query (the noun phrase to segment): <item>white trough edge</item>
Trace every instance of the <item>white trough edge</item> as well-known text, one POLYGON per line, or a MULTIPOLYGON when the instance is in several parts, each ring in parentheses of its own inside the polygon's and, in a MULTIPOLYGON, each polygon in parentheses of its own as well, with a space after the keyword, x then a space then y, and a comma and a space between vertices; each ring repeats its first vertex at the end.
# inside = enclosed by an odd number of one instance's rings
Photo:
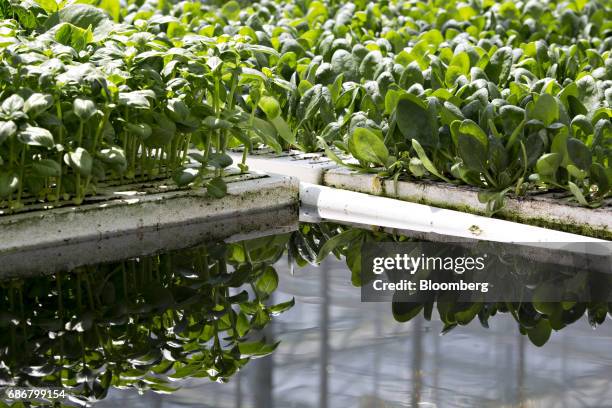
POLYGON ((25 277, 73 270, 79 266, 110 262, 195 247, 211 242, 237 242, 249 239, 295 231, 298 227, 296 205, 274 209, 269 209, 221 218, 155 229, 145 229, 134 232, 126 233, 97 240, 89 240, 52 245, 32 247, 14 252, 0 252, 0 279, 15 277, 25 277))
POLYGON ((117 198, 93 204, 36 211, 19 214, 0 216, 0 254, 17 252, 56 245, 87 241, 100 241, 109 237, 160 229, 234 216, 251 212, 270 210, 290 206, 298 206, 298 180, 288 177, 260 175, 259 178, 228 183, 228 194, 219 200, 208 196, 205 189, 180 190, 140 195, 127 195, 117 192, 117 198))
POLYGON ((411 230, 427 233, 435 233, 454 237, 510 243, 528 243, 530 246, 545 242, 550 249, 550 244, 559 244, 559 249, 563 249, 563 243, 578 243, 609 242, 604 240, 491 218, 404 201, 307 183, 300 183, 300 202, 304 205, 316 208, 318 217, 345 222, 361 224, 375 224, 382 227, 411 230))
MULTIPOLYGON (((427 182, 399 181, 397 191, 392 180, 385 180, 373 174, 358 173, 339 166, 319 153, 306 154, 298 152, 284 153, 279 156, 269 152, 263 152, 247 156, 247 163, 251 169, 272 174, 283 174, 298 178, 302 182, 322 185, 379 196, 384 196, 407 202, 420 203, 425 202, 433 208, 437 205, 444 207, 468 208, 473 212, 484 214, 486 205, 478 201, 477 190, 468 186, 458 186, 435 182, 427 182)), ((549 197, 545 198, 536 196, 525 199, 506 198, 506 208, 499 214, 517 224, 531 226, 530 220, 550 223, 550 227, 566 228, 571 225, 593 229, 598 236, 607 237, 607 234, 612 234, 612 211, 605 209, 586 209, 580 206, 567 203, 560 199, 556 201, 549 197)), ((235 161, 241 160, 242 154, 234 153, 233 157, 235 161)), ((472 213, 456 210, 461 215, 472 213)), ((558 230, 540 227, 540 229, 551 231, 558 230)))
MULTIPOLYGON (((486 205, 478 200, 478 189, 468 186, 459 186, 427 181, 414 182, 398 181, 396 190, 393 180, 386 180, 371 174, 364 174, 356 173, 344 168, 329 169, 325 174, 323 185, 376 195, 394 198, 404 201, 425 203, 433 205, 468 208, 472 211, 483 214, 486 212, 486 205)), ((592 209, 569 203, 562 198, 554 199, 547 195, 542 196, 533 196, 524 199, 506 198, 504 207, 498 214, 503 218, 512 220, 516 219, 527 225, 530 220, 544 222, 551 226, 566 227, 574 225, 578 228, 584 227, 591 228, 600 234, 612 233, 612 211, 601 208, 592 209)))
MULTIPOLYGON (((269 154, 249 155, 246 162, 250 169, 270 174, 277 174, 296 178, 303 182, 318 184, 323 184, 325 172, 329 170, 337 168, 337 165, 332 161, 318 154, 308 154, 294 153, 273 156, 269 154)), ((229 152, 229 154, 236 164, 242 161, 242 153, 229 152)))

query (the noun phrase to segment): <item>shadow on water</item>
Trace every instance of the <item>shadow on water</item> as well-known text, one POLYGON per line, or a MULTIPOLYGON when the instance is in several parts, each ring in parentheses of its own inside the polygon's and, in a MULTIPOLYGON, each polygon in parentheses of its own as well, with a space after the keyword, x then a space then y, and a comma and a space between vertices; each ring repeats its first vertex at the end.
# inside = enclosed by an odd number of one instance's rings
MULTIPOLYGON (((380 231, 324 223, 302 224, 297 232, 233 243, 212 243, 190 249, 79 268, 69 273, 3 282, 1 289, 0 379, 3 385, 62 387, 73 396, 67 405, 151 407, 231 407, 235 408, 310 407, 468 407, 479 406, 542 407, 604 406, 612 397, 612 360, 608 354, 612 330, 605 322, 609 304, 600 300, 555 302, 539 298, 521 302, 462 302, 447 296, 392 302, 362 302, 360 287, 368 283, 369 276, 361 272, 363 244, 410 241, 404 236, 380 231)), ((4 399, 3 406, 26 406, 4 399)), ((565 278, 553 282, 566 289, 565 278)), ((537 293, 538 285, 528 284, 537 293)))

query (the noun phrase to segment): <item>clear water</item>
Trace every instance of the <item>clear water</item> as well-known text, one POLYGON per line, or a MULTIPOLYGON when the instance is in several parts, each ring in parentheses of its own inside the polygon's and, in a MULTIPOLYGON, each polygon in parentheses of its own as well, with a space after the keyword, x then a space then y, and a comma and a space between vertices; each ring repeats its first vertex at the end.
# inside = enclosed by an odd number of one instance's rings
POLYGON ((280 341, 278 348, 268 356, 252 360, 225 384, 213 382, 206 378, 187 378, 172 384, 181 388, 170 394, 158 394, 151 391, 140 393, 133 389, 120 390, 112 388, 106 398, 96 403, 95 407, 232 407, 236 408, 377 407, 545 407, 612 406, 612 356, 610 352, 612 325, 608 321, 593 330, 585 317, 552 334, 550 340, 542 347, 533 346, 525 336, 520 334, 517 322, 506 312, 490 318, 488 329, 482 327, 477 319, 468 325, 458 327, 442 336, 443 325, 434 313, 431 321, 424 320, 421 315, 404 324, 394 320, 390 303, 361 303, 359 288, 351 285, 351 275, 344 260, 330 256, 320 266, 290 267, 286 253, 273 266, 279 277, 278 287, 267 302, 276 303, 295 298, 295 306, 278 316, 274 316, 263 332, 269 341, 280 341))

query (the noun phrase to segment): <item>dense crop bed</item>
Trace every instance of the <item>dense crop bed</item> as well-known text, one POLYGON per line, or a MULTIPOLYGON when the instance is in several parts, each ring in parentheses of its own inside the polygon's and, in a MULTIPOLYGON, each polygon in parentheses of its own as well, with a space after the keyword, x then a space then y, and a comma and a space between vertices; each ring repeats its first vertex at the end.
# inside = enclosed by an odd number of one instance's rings
POLYGON ((359 163, 346 166, 395 178, 429 178, 480 187, 491 212, 499 210, 508 191, 520 195, 546 188, 567 190, 582 205, 598 206, 610 194, 612 142, 612 73, 610 8, 602 1, 459 2, 455 1, 325 1, 197 2, 145 1, 89 0, 104 9, 81 4, 56 5, 54 0, 19 2, 2 10, 6 19, 1 26, 0 89, 3 122, 0 128, 0 197, 15 208, 25 192, 49 201, 67 195, 79 202, 97 182, 111 175, 128 178, 153 176, 170 171, 179 185, 198 183, 210 172, 215 177, 208 187, 214 194, 224 194, 220 170, 231 162, 224 154, 226 148, 263 143, 278 151, 294 146, 306 151, 324 149, 336 161, 338 149, 352 155, 359 163), (191 157, 200 167, 186 167, 190 144, 203 151, 191 157))

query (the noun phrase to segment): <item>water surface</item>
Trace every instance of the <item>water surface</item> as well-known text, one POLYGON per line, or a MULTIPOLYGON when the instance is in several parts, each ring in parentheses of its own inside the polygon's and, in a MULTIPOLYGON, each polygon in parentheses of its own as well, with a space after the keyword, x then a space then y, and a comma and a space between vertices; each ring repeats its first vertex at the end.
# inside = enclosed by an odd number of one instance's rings
MULTIPOLYGON (((231 325, 217 327, 223 355, 229 358, 226 374, 206 371, 217 363, 204 361, 196 379, 188 375, 167 384, 180 389, 169 394, 154 393, 135 380, 125 384, 125 390, 110 385, 108 394, 95 403, 96 407, 245 407, 433 407, 541 407, 612 406, 612 357, 609 352, 612 336, 612 325, 606 322, 593 331, 586 316, 554 333, 543 347, 535 347, 519 329, 519 325, 510 313, 499 313, 489 319, 489 328, 483 328, 476 318, 469 325, 456 327, 444 335, 439 335, 445 326, 434 311, 430 322, 420 315, 407 322, 396 322, 389 303, 363 303, 359 288, 351 284, 351 273, 343 257, 328 256, 320 266, 295 266, 295 253, 289 258, 285 246, 295 244, 296 236, 283 236, 233 244, 208 244, 194 250, 180 251, 166 255, 91 267, 90 274, 64 275, 66 285, 76 285, 74 276, 100 276, 104 271, 127 267, 127 278, 158 283, 151 300, 154 307, 129 312, 140 320, 140 326, 123 321, 114 323, 119 329, 143 331, 155 354, 153 368, 178 360, 174 368, 189 364, 188 356, 158 356, 152 339, 164 335, 166 349, 194 343, 187 340, 185 324, 195 326, 199 321, 231 321, 219 306, 244 289, 248 298, 232 298, 234 311, 247 310, 256 297, 265 305, 286 304, 283 313, 270 313, 257 325, 252 319, 247 341, 270 345, 280 342, 276 349, 263 352, 266 356, 248 361, 240 358, 233 348, 231 325), (278 275, 278 286, 269 293, 261 292, 262 274, 271 269, 278 275), (205 270, 218 269, 205 279, 213 279, 214 298, 206 285, 193 285, 203 280, 202 255, 209 260, 205 270), (246 264, 250 265, 242 280, 231 285, 215 274, 237 273, 246 264), (174 303, 168 305, 154 301, 168 289, 174 295, 174 303), (173 286, 180 283, 186 287, 190 285, 200 292, 179 293, 173 286), (165 330, 157 327, 161 319, 166 319, 165 330), (182 304, 177 302, 179 296, 187 296, 182 304), (293 297, 295 305, 286 305, 293 297)), ((124 334, 103 324, 97 316, 74 336, 85 339, 92 329, 107 327, 109 336, 120 340, 124 334)), ((75 293, 65 292, 67 297, 75 295, 73 302, 63 306, 77 317, 87 308, 87 296, 82 293, 79 307, 75 293)), ((210 354, 215 340, 197 343, 201 349, 210 354)), ((123 348, 115 360, 134 358, 123 348)), ((91 311, 96 316, 105 314, 105 304, 91 311)), ((4 353, 3 361, 18 361, 17 356, 4 353)), ((100 346, 92 340, 82 343, 92 350, 100 346)), ((142 292, 127 282, 136 299, 142 292)), ((29 377, 21 374, 13 380, 28 381, 29 377)), ((5 281, 4 300, 10 301, 5 281)), ((77 360, 74 371, 83 371, 77 360)))

